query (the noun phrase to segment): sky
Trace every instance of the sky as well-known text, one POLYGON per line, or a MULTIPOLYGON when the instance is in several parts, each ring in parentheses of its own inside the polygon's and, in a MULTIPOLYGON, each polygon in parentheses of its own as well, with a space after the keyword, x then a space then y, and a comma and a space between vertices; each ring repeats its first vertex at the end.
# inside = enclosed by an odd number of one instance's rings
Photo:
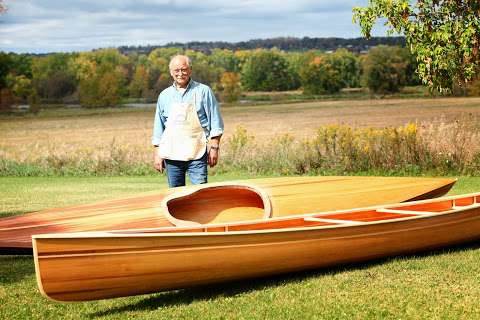
MULTIPOLYGON (((172 42, 207 41, 218 41, 235 42, 280 37, 330 37, 353 38, 361 37, 359 26, 352 23, 352 7, 357 6, 365 6, 369 0, 288 0, 284 1, 264 0, 232 0, 228 1, 212 0, 144 0, 133 1, 119 0, 5 0, 8 11, 0 16, 0 51, 23 53, 36 53, 86 51, 93 49, 129 45, 162 45, 172 42)), ((374 36, 385 36, 385 28, 380 24, 373 32, 374 36)))

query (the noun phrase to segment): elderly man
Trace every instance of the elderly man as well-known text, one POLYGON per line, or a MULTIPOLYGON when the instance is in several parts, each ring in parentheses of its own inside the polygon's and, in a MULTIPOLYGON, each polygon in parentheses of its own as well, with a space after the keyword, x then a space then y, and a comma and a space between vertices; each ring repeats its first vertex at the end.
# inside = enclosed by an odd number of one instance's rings
POLYGON ((219 156, 220 140, 224 130, 223 121, 219 110, 219 106, 210 87, 192 80, 191 76, 192 70, 190 59, 186 56, 178 55, 172 58, 169 65, 170 73, 174 80, 174 84, 161 92, 158 99, 154 123, 152 143, 155 147, 154 158, 154 168, 160 172, 167 171, 168 182, 170 187, 185 186, 185 176, 187 172, 192 184, 207 183, 207 164, 211 167, 216 166, 219 156), (210 140, 209 147, 207 145, 208 139, 210 140))

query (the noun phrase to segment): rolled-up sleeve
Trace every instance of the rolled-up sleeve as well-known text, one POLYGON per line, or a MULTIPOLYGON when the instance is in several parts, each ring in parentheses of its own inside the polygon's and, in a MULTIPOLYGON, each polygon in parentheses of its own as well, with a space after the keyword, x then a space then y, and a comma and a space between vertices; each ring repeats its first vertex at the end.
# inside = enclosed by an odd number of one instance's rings
POLYGON ((210 122, 210 130, 209 137, 217 137, 222 135, 224 131, 224 125, 222 117, 220 112, 220 108, 218 103, 211 89, 206 90, 206 107, 208 110, 207 114, 208 114, 210 122))
POLYGON ((152 141, 152 145, 159 145, 160 141, 161 138, 165 128, 164 118, 163 118, 162 114, 161 97, 159 97, 157 103, 154 121, 153 132, 152 141))

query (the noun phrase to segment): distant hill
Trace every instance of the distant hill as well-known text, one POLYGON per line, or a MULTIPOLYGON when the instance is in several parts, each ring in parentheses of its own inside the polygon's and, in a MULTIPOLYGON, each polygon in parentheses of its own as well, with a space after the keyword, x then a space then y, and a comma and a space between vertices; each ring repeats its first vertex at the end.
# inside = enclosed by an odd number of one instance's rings
POLYGON ((207 53, 214 48, 235 50, 248 49, 255 49, 259 48, 270 49, 275 47, 285 51, 303 51, 312 49, 316 49, 324 51, 333 51, 340 48, 345 48, 353 52, 359 53, 368 51, 372 47, 378 45, 394 45, 405 46, 405 37, 373 37, 369 39, 363 38, 353 38, 349 39, 341 38, 312 38, 306 37, 302 38, 286 37, 263 39, 255 39, 235 43, 218 41, 214 42, 204 42, 170 43, 163 45, 131 46, 122 46, 117 49, 124 54, 134 52, 148 54, 153 50, 157 48, 163 48, 178 47, 186 49, 190 49, 207 53))

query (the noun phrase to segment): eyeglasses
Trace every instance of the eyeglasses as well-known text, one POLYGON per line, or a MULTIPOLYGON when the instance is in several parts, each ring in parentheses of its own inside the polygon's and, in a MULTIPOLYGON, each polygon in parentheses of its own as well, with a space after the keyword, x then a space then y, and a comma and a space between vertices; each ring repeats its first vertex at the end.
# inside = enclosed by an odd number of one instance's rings
POLYGON ((183 74, 187 74, 189 70, 188 68, 184 68, 180 69, 176 69, 172 70, 173 73, 178 74, 181 72, 183 74))

